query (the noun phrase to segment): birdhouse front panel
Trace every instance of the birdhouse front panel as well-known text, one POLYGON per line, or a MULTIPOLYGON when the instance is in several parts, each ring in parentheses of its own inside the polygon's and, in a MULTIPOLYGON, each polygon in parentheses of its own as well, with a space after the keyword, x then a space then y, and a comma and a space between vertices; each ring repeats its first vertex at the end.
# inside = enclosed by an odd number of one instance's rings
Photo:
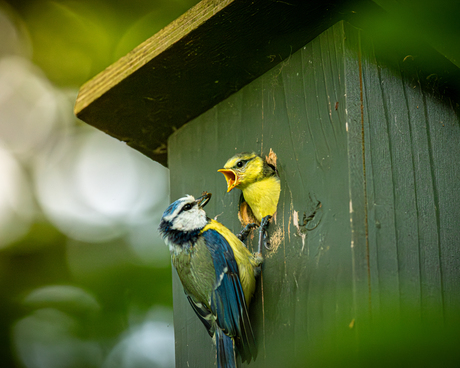
MULTIPOLYGON (((236 233, 242 229, 237 215, 240 193, 235 190, 229 193, 223 176, 217 172, 234 153, 252 151, 267 157, 271 149, 276 155, 276 162, 281 181, 281 197, 270 230, 270 249, 264 249, 265 263, 250 310, 250 314, 259 347, 259 356, 253 366, 264 366, 281 356, 286 357, 305 350, 306 343, 310 344, 308 336, 316 338, 326 330, 336 337, 339 331, 348 334, 355 333, 349 326, 354 317, 353 282, 353 256, 360 244, 355 235, 356 249, 351 248, 349 168, 345 83, 344 25, 339 23, 267 73, 177 131, 169 138, 168 147, 172 199, 188 194, 199 195, 204 190, 214 194, 206 209, 209 216, 217 219, 236 233)), ((181 284, 176 281, 174 294, 175 300, 176 366, 212 366, 214 362, 212 343, 185 299, 181 284)), ((251 252, 256 250, 257 236, 255 231, 248 241, 251 252)), ((364 248, 359 250, 365 260, 364 248)), ((362 168, 357 172, 362 176, 362 168)))
MULTIPOLYGON (((418 82, 414 65, 390 56, 381 57, 371 38, 346 23, 339 22, 268 72, 172 134, 168 142, 168 152, 172 201, 187 194, 198 196, 205 190, 213 195, 206 209, 208 216, 217 220, 237 234, 242 227, 237 215, 241 191, 233 190, 228 194, 225 179, 218 171, 232 155, 242 152, 252 152, 275 159, 281 182, 281 193, 277 211, 269 228, 270 247, 263 250, 265 262, 249 312, 260 352, 252 367, 280 366, 300 366, 317 361, 335 362, 329 351, 357 351, 357 344, 364 343, 372 321, 378 324, 379 316, 400 320, 406 316, 435 319, 449 313, 457 299, 459 256, 455 244, 460 237, 460 217, 458 200, 452 192, 458 191, 460 172, 453 157, 460 157, 458 117, 451 101, 437 97, 418 82)), ((176 341, 176 366, 215 366, 215 349, 204 328, 190 307, 174 270, 174 313, 176 341)), ((257 230, 249 234, 248 247, 254 253, 258 242, 257 230)))

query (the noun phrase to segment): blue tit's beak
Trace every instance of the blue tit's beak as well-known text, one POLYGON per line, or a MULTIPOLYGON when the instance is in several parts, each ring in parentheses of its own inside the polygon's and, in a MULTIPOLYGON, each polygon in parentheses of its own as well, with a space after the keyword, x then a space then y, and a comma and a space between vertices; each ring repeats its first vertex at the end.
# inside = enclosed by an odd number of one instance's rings
POLYGON ((202 197, 197 198, 195 202, 198 204, 199 208, 203 208, 209 201, 212 195, 211 193, 204 192, 206 193, 201 196, 202 197))

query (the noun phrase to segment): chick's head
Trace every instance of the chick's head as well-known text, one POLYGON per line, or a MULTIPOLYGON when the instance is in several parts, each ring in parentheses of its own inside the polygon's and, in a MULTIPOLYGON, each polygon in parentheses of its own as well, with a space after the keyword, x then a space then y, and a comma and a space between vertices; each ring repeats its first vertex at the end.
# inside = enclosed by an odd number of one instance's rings
POLYGON ((241 153, 234 156, 227 161, 223 169, 217 170, 225 176, 227 183, 227 192, 230 192, 234 188, 243 189, 249 185, 259 180, 263 177, 263 159, 254 153, 248 153, 241 153))

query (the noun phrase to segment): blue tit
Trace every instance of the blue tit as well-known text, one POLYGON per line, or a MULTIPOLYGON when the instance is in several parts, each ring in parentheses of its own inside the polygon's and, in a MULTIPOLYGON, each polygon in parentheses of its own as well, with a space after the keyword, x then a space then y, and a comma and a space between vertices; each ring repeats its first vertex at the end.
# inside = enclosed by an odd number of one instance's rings
POLYGON ((248 308, 256 286, 256 278, 263 260, 260 254, 251 254, 241 241, 227 228, 218 222, 207 217, 203 207, 210 201, 211 194, 207 193, 197 199, 189 195, 179 199, 170 205, 163 214, 159 227, 160 233, 169 247, 173 264, 182 283, 188 301, 216 344, 217 350, 217 364, 219 368, 236 368, 236 354, 240 355, 243 362, 249 362, 257 357, 257 348, 248 313, 248 308))
POLYGON ((276 168, 258 155, 254 153, 241 153, 234 156, 227 161, 223 169, 217 170, 225 176, 227 183, 227 193, 236 188, 241 189, 242 193, 240 201, 240 214, 245 213, 246 205, 248 205, 255 221, 260 226, 259 235, 259 254, 261 251, 261 246, 262 242, 267 242, 267 230, 270 219, 276 211, 279 199, 280 191, 280 180, 276 168))

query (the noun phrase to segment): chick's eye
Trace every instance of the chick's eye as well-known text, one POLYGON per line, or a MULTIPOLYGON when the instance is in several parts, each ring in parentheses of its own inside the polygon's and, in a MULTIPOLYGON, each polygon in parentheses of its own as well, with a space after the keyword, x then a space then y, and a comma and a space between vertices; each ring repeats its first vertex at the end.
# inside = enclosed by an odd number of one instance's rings
POLYGON ((243 163, 244 162, 240 161, 238 162, 237 162, 236 166, 239 168, 243 167, 243 163))
POLYGON ((183 208, 184 211, 190 210, 192 207, 192 205, 190 204, 186 204, 183 208))

